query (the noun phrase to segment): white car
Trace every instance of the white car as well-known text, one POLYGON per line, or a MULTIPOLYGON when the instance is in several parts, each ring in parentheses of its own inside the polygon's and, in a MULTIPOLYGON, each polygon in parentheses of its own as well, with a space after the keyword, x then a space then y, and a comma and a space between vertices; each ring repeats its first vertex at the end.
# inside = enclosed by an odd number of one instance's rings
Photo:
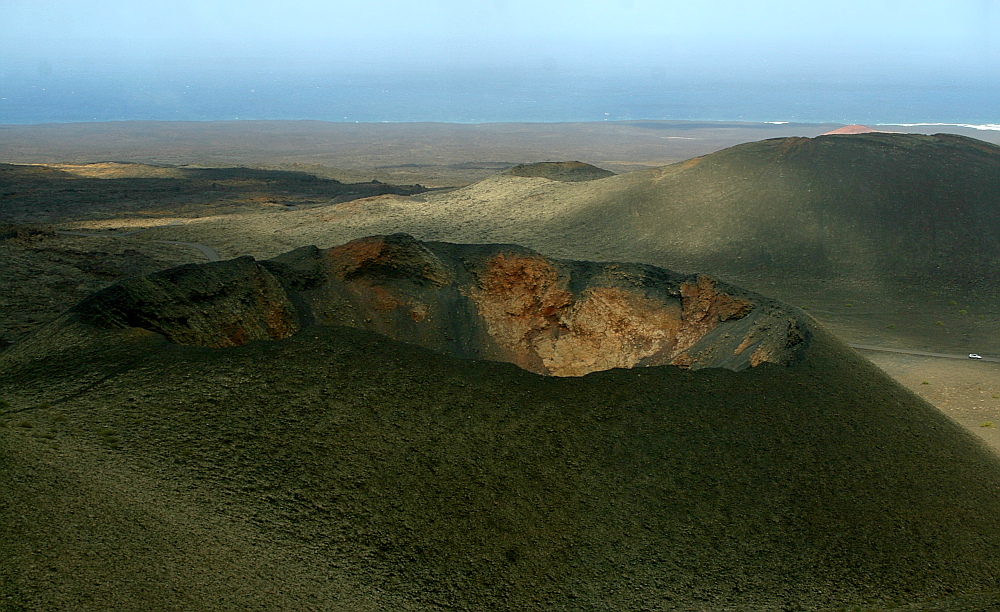
POLYGON ((968 356, 969 359, 982 359, 982 356, 978 354, 974 353, 970 354, 968 356))

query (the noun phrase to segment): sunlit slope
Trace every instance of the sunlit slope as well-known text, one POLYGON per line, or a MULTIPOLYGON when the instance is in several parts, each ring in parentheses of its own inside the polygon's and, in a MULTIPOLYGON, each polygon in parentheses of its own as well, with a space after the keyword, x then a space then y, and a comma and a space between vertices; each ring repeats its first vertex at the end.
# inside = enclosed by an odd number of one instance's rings
POLYGON ((589 193, 586 207, 569 213, 559 226, 561 235, 586 243, 590 235, 611 237, 646 260, 683 269, 693 267, 722 275, 762 271, 773 273, 867 277, 898 281, 912 278, 946 278, 954 282, 975 283, 1000 271, 1000 147, 963 137, 879 133, 859 135, 772 139, 743 145, 667 167, 606 180, 608 191, 589 193))
POLYGON ((19 609, 368 609, 723 609, 762 610, 812 609, 882 602, 915 602, 950 594, 1000 590, 1000 462, 968 434, 821 330, 801 363, 734 372, 714 369, 691 372, 670 366, 600 372, 580 378, 542 378, 510 364, 457 360, 355 329, 318 326, 287 339, 216 349, 170 345, 150 334, 107 333, 80 326, 40 335, 0 357, 0 395, 9 402, 0 432, 0 467, 9 491, 0 504, 2 594, 19 609))

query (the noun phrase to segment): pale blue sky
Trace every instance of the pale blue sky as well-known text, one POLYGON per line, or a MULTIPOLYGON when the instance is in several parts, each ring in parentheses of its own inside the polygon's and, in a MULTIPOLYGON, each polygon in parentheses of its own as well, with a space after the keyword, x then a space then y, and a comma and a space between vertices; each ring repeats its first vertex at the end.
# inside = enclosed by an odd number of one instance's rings
POLYGON ((251 118, 383 121, 557 121, 643 118, 784 121, 997 123, 1000 106, 1000 0, 160 0, 0 0, 0 123, 142 119, 194 120, 251 118))
POLYGON ((739 72, 747 62, 818 70, 893 65, 996 72, 1000 54, 1000 0, 685 0, 266 0, 167 1, 63 0, 0 0, 0 61, 8 64, 26 61, 106 61, 187 58, 274 58, 359 64, 370 60, 382 65, 417 63, 425 66, 500 65, 529 61, 567 66, 576 61, 614 64, 635 63, 670 66, 680 62, 705 63, 739 72))

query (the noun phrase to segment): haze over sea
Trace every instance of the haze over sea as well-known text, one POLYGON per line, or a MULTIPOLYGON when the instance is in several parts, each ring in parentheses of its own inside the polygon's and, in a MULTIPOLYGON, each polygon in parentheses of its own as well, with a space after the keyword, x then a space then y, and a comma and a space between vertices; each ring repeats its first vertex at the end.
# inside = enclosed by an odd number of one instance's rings
POLYGON ((0 65, 0 124, 141 120, 181 121, 310 119, 343 122, 554 122, 655 119, 669 120, 894 124, 941 123, 1000 129, 1000 84, 988 74, 861 73, 767 73, 766 66, 726 72, 664 70, 646 67, 570 68, 546 65, 386 70, 373 66, 349 69, 318 65, 248 67, 207 62, 199 68, 178 68, 167 63, 92 67, 81 63, 42 62, 0 65))

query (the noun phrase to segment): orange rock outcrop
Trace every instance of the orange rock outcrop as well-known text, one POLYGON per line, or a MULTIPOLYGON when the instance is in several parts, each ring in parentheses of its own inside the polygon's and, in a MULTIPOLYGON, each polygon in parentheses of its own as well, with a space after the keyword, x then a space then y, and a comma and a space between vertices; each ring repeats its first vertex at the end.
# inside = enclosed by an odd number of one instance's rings
POLYGON ((606 369, 670 364, 686 368, 717 367, 740 369, 767 362, 786 363, 795 360, 809 339, 808 324, 803 316, 774 301, 724 284, 704 275, 684 276, 647 265, 556 260, 515 245, 461 245, 417 241, 408 235, 366 237, 325 251, 309 246, 261 263, 245 258, 201 266, 187 266, 112 287, 77 307, 77 312, 85 321, 106 327, 140 327, 162 334, 172 342, 222 348, 256 340, 285 338, 307 325, 326 324, 361 328, 457 357, 506 361, 541 375, 578 376, 606 369))

